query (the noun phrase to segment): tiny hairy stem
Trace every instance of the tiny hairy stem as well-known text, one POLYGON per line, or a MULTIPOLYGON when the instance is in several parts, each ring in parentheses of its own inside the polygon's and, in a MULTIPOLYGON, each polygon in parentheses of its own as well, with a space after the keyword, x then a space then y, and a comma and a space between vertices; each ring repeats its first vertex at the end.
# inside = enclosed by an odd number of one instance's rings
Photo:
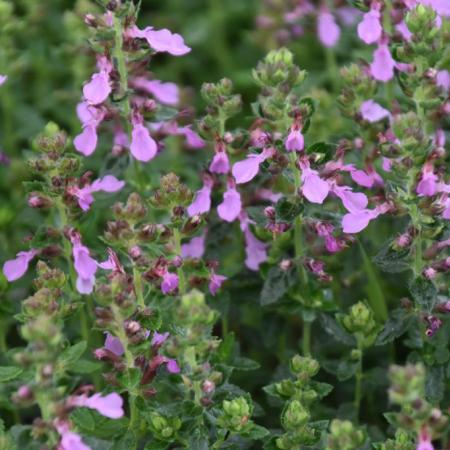
MULTIPOLYGON (((185 293, 186 287, 186 282, 184 274, 182 267, 178 267, 180 268, 177 268, 178 281, 179 285, 178 288, 179 292, 181 295, 185 293)), ((180 229, 174 228, 173 233, 174 231, 174 239, 175 251, 177 256, 181 256, 181 234, 179 230, 180 229)))
POLYGON ((362 345, 358 341, 358 354, 357 367, 355 377, 355 385, 354 402, 356 419, 357 423, 359 420, 359 416, 362 397, 362 392, 363 370, 363 350, 362 345))

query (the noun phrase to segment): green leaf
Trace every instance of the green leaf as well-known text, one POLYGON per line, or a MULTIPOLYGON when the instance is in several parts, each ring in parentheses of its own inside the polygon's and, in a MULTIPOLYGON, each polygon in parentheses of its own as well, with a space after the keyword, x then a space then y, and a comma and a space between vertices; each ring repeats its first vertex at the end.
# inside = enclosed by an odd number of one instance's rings
POLYGON ((255 361, 245 357, 236 357, 232 362, 228 364, 230 366, 237 370, 246 371, 256 370, 260 367, 259 363, 255 361))
POLYGON ((133 391, 138 386, 141 379, 142 374, 140 369, 136 368, 131 368, 125 372, 117 376, 119 382, 123 387, 129 391, 133 391))
POLYGON ((101 363, 93 361, 84 360, 80 360, 75 363, 70 364, 66 367, 68 371, 77 374, 90 374, 96 371, 101 369, 103 365, 101 363))
POLYGON ((320 319, 322 325, 325 331, 337 340, 347 345, 352 347, 356 346, 356 341, 354 337, 348 333, 339 325, 335 319, 330 316, 326 314, 321 314, 320 319))
POLYGON ((235 337, 233 332, 226 334, 226 336, 221 342, 215 354, 218 362, 226 363, 230 361, 232 357, 234 351, 235 341, 235 337))
POLYGON ((251 206, 247 208, 246 207, 246 211, 251 220, 255 222, 257 226, 264 227, 267 223, 267 219, 265 215, 264 216, 264 211, 265 207, 263 206, 251 206))
POLYGON ((77 362, 81 357, 86 350, 87 346, 87 341, 81 341, 76 344, 65 349, 61 354, 58 359, 59 363, 66 367, 71 365, 77 362))
POLYGON ((321 382, 311 381, 310 383, 311 387, 315 390, 319 397, 321 399, 328 395, 334 388, 333 386, 327 383, 321 382))
POLYGON ((111 439, 112 437, 122 435, 128 426, 129 419, 125 417, 118 419, 112 419, 102 416, 98 412, 85 408, 77 408, 71 413, 70 417, 82 435, 97 437, 101 439, 111 439))
POLYGON ((436 287, 432 281, 421 277, 419 277, 411 281, 409 288, 411 294, 416 304, 428 312, 431 312, 438 302, 438 292, 436 287))
POLYGON ((283 197, 275 204, 276 220, 280 222, 292 223, 295 219, 304 209, 303 205, 299 202, 293 202, 289 200, 285 197, 283 197))
POLYGON ((260 297, 260 304, 264 306, 274 303, 281 299, 286 292, 293 286, 296 281, 295 271, 293 267, 286 271, 282 270, 277 266, 271 267, 264 282, 260 297))
POLYGON ((432 367, 434 366, 427 366, 426 371, 426 378, 425 387, 426 397, 429 402, 433 404, 439 404, 443 400, 445 392, 445 378, 444 367, 442 366, 432 367))
POLYGON ((413 322, 413 316, 403 309, 399 308, 391 312, 389 318, 385 324, 383 328, 377 337, 375 343, 376 346, 384 345, 393 341, 397 338, 403 335, 409 328, 413 322))
POLYGON ((10 366, 2 366, 4 367, 0 367, 0 383, 4 383, 15 379, 21 375, 23 371, 23 369, 18 367, 10 366))
POLYGON ((382 271, 390 273, 398 273, 403 272, 410 269, 411 267, 409 260, 410 249, 406 248, 397 250, 393 249, 391 243, 382 248, 377 255, 372 258, 373 261, 382 271))
POLYGON ((262 439, 268 435, 269 431, 265 428, 261 426, 257 425, 254 425, 251 429, 242 433, 241 432, 241 436, 249 439, 255 440, 259 440, 262 439))

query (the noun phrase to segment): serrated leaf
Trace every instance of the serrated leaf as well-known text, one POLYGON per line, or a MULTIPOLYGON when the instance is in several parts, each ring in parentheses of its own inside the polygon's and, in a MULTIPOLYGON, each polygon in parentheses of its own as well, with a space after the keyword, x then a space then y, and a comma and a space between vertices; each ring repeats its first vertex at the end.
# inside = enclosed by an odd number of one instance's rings
POLYGON ((320 321, 325 331, 339 341, 347 345, 352 347, 356 346, 356 342, 355 338, 344 330, 338 323, 335 319, 326 314, 321 314, 320 321))
POLYGON ((406 332, 413 322, 413 316, 404 310, 400 308, 390 313, 390 316, 386 322, 383 328, 376 338, 375 345, 384 345, 393 341, 397 338, 401 336, 406 332))
POLYGON ((81 341, 76 344, 65 349, 61 354, 58 359, 59 363, 66 367, 75 363, 78 361, 86 350, 87 346, 87 341, 81 341))
POLYGON ((390 273, 398 273, 403 272, 410 269, 411 265, 410 266, 409 259, 410 249, 408 248, 398 250, 394 250, 390 244, 382 248, 377 255, 372 258, 373 261, 382 271, 390 273))
POLYGON ((417 277, 410 283, 409 288, 411 294, 416 304, 428 312, 431 312, 438 302, 438 292, 436 287, 432 281, 421 277, 417 277))
POLYGON ((295 284, 296 280, 295 272, 294 268, 291 268, 286 271, 282 270, 277 266, 271 267, 264 282, 260 297, 260 304, 264 306, 274 303, 281 299, 288 290, 295 284))
POLYGON ((77 408, 71 413, 70 418, 83 435, 96 437, 102 439, 111 439, 112 437, 122 435, 127 428, 129 420, 125 417, 118 419, 111 419, 103 416, 93 410, 86 408, 77 408))
POLYGON ((14 380, 22 374, 23 370, 22 368, 11 366, 2 366, 4 367, 0 367, 0 383, 2 383, 14 380))
POLYGON ((443 400, 445 391, 445 378, 444 367, 442 366, 435 367, 427 366, 426 371, 426 378, 425 387, 426 397, 429 402, 433 404, 439 404, 443 400))
POLYGON ((303 205, 299 202, 293 202, 289 200, 285 197, 282 197, 275 205, 275 210, 277 223, 278 222, 292 223, 295 219, 304 209, 303 205))

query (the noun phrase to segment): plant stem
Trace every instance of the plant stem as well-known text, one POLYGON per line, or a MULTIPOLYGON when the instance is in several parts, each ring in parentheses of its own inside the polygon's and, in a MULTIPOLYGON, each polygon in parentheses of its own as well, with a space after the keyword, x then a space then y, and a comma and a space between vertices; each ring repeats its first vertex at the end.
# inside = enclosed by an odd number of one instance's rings
MULTIPOLYGON (((184 274, 182 267, 178 267, 177 270, 178 279, 179 284, 178 288, 179 292, 181 295, 185 293, 186 287, 186 282, 184 274)), ((174 228, 174 237, 175 251, 177 256, 181 256, 181 236, 180 232, 178 228, 174 228)))
POLYGON ((140 271, 134 265, 133 270, 133 277, 135 293, 137 298, 138 304, 140 307, 145 308, 145 303, 143 294, 142 277, 140 271))
POLYGON ((358 341, 358 354, 357 367, 355 377, 355 389, 354 402, 356 418, 356 422, 360 421, 359 420, 359 416, 360 408, 362 397, 362 391, 363 369, 363 351, 362 346, 358 341))
POLYGON ((303 355, 306 356, 310 356, 311 352, 311 321, 303 320, 303 332, 302 347, 303 355))

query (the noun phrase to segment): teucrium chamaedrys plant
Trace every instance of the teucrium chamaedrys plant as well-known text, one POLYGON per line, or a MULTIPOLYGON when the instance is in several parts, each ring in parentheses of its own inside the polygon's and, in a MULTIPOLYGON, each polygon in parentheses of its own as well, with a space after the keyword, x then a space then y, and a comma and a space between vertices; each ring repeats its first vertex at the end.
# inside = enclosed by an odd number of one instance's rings
MULTIPOLYGON (((241 94, 242 79, 233 75, 202 85, 203 115, 195 124, 186 89, 156 77, 159 60, 196 57, 180 34, 137 23, 145 2, 112 0, 77 4, 75 11, 92 10, 84 16, 87 54, 96 67, 83 85, 76 110, 81 126, 72 140, 52 121, 33 141, 25 164, 33 178, 24 183, 35 219, 15 258, 5 261, 2 272, 18 305, 8 302, 1 308, 1 404, 0 449, 114 450, 264 448, 268 449, 423 450, 448 447, 449 305, 448 295, 450 194, 445 147, 449 110, 449 10, 441 0, 391 2, 380 0, 353 2, 359 10, 328 0, 315 7, 307 2, 263 2, 256 35, 270 50, 251 72, 252 90, 241 94), (308 31, 311 24, 323 49, 327 72, 320 90, 286 45, 308 31), (338 71, 339 47, 354 29, 354 40, 364 42, 360 55, 338 71), (32 293, 20 287, 30 267, 34 275, 32 293), (380 270, 399 278, 381 277, 380 270)), ((22 23, 2 1, 0 9, 10 19, 11 35, 0 33, 7 44, 22 23)), ((17 77, 17 68, 6 61, 0 90, 17 77)), ((14 145, 17 139, 7 121, 5 145, 14 145)), ((24 0, 24 13, 33 17, 41 10, 24 0)), ((80 25, 71 13, 64 20, 72 32, 80 25)), ((1 60, 14 58, 14 47, 1 52, 1 60)), ((11 112, 11 89, 1 110, 11 112)), ((210 4, 213 19, 217 10, 214 1, 210 4)), ((8 290, 2 280, 0 292, 8 290)))

